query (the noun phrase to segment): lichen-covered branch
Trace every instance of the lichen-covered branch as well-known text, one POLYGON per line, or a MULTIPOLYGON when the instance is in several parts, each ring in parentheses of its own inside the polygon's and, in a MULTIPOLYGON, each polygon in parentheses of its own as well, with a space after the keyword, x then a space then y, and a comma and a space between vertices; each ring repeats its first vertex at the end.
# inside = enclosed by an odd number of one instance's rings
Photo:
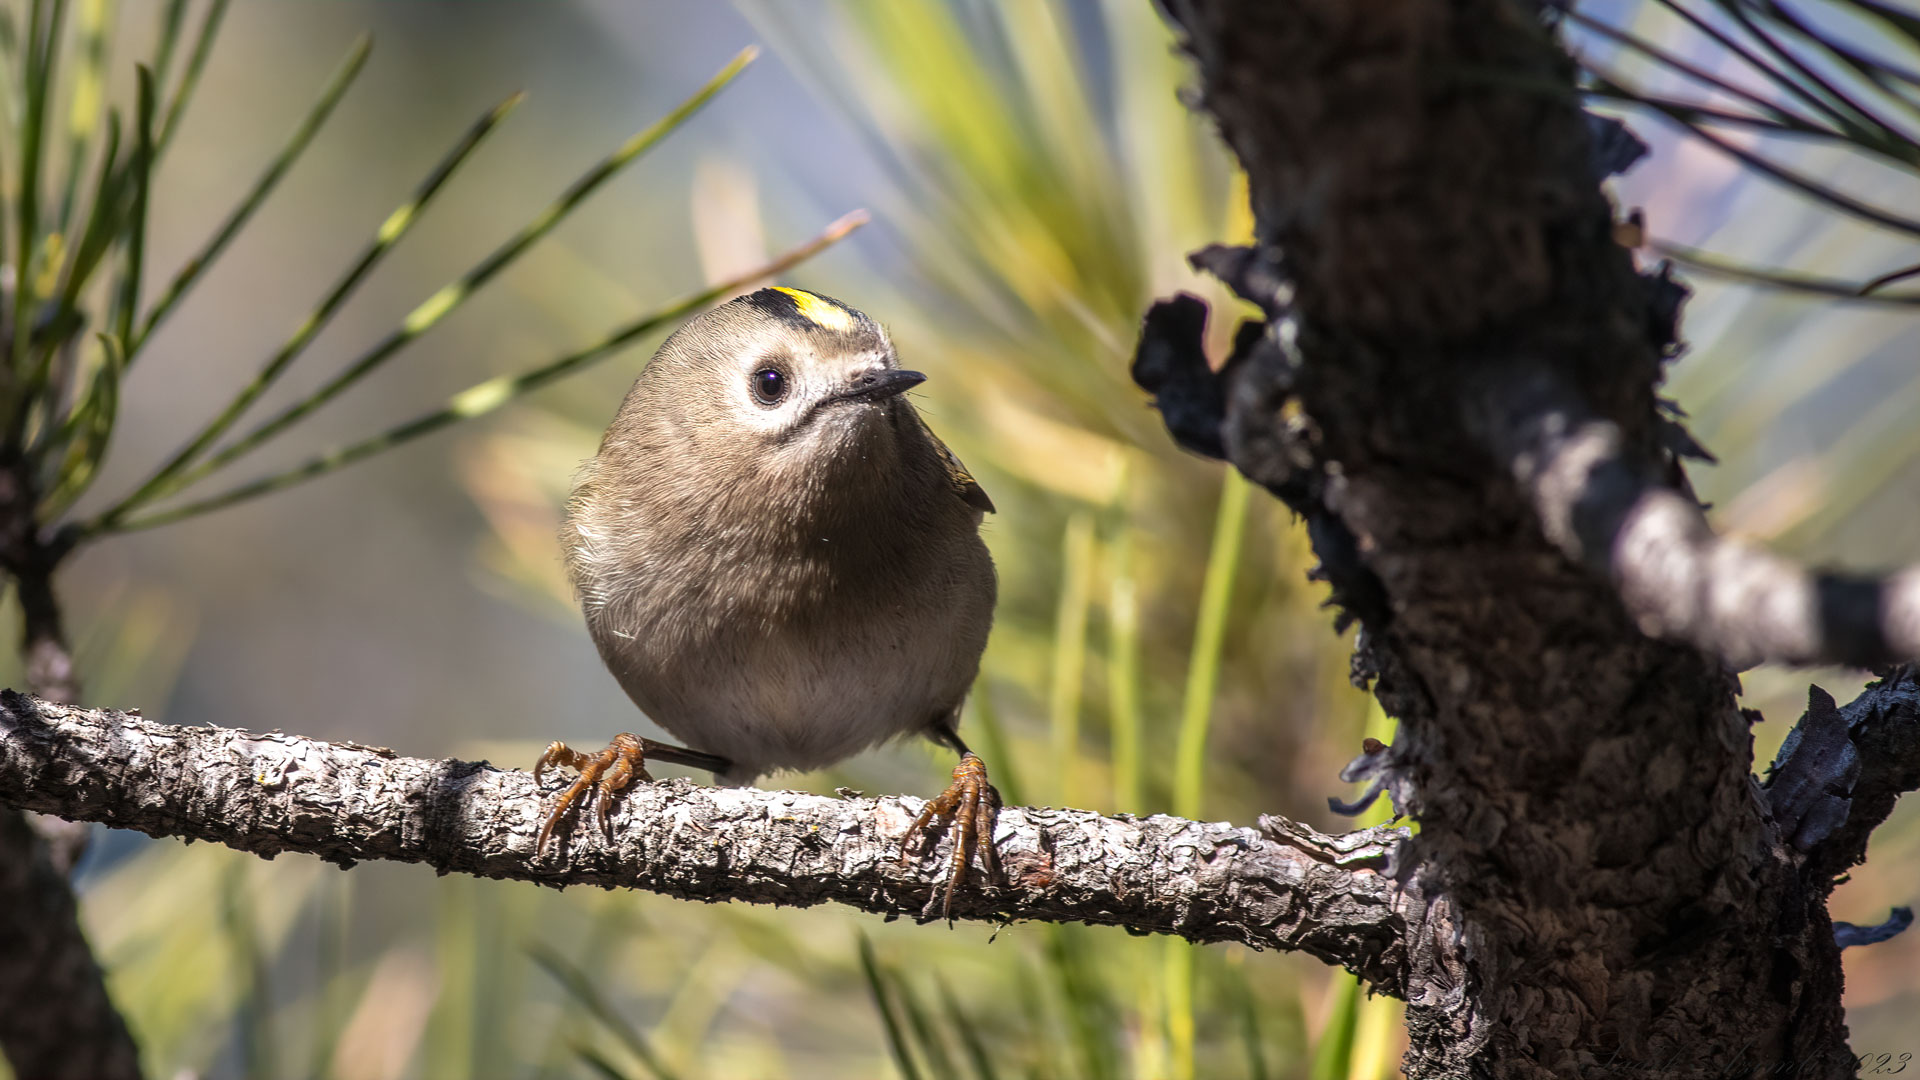
MULTIPOLYGON (((373 859, 425 863, 438 870, 543 883, 638 888, 687 899, 807 906, 831 901, 887 915, 918 915, 944 880, 945 844, 909 865, 900 860, 900 840, 921 800, 705 787, 681 780, 635 785, 619 799, 610 841, 589 823, 563 831, 543 858, 535 855, 535 838, 553 792, 540 792, 529 773, 479 763, 402 757, 388 750, 284 734, 158 724, 134 714, 59 706, 10 692, 0 695, 0 803, 149 833, 215 842, 264 856, 300 851, 343 865, 373 859)), ((1397 884, 1382 872, 1401 830, 1376 829, 1334 838, 1273 818, 1263 831, 1161 816, 1138 819, 1048 808, 1006 807, 994 833, 1005 879, 996 889, 967 889, 953 901, 956 919, 1082 921, 1213 942, 1302 951, 1356 971, 1386 993, 1403 992, 1405 942, 1412 931, 1443 941, 1451 929, 1432 927, 1416 886, 1397 884)))

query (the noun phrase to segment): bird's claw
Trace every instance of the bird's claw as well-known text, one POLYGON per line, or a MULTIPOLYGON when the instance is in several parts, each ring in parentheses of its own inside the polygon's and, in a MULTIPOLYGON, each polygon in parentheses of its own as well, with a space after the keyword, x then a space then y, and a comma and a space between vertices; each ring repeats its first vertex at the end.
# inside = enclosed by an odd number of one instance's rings
POLYGON ((536 763, 533 772, 536 785, 540 783, 546 768, 556 766, 577 769, 578 777, 561 795, 543 822, 536 845, 536 859, 541 855, 556 826, 579 798, 590 791, 596 792, 595 813, 603 834, 611 841, 610 809, 615 795, 628 786, 635 777, 649 782, 653 779, 645 769, 645 750, 643 740, 631 733, 621 733, 613 738, 605 749, 593 754, 574 751, 562 742, 552 742, 536 763))
MULTIPOLYGON (((942 794, 929 801, 903 838, 900 861, 904 865, 915 855, 914 840, 929 833, 928 827, 935 819, 957 825, 951 868, 944 892, 936 894, 941 900, 941 916, 951 922, 951 906, 956 891, 966 882, 974 848, 979 850, 983 869, 990 881, 999 879, 999 865, 992 837, 995 816, 1000 805, 1000 797, 989 781, 985 762, 971 752, 965 752, 952 772, 952 782, 942 794)), ((923 854, 933 841, 930 837, 919 853, 923 854)), ((931 909, 934 900, 930 897, 926 909, 931 909)))

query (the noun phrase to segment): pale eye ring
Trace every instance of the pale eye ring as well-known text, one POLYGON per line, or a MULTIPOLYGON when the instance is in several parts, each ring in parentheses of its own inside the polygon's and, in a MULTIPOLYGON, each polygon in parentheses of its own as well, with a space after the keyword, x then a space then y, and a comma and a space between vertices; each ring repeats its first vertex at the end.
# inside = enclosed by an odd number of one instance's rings
POLYGON ((757 370, 750 376, 750 387, 755 400, 762 405, 770 407, 776 405, 783 400, 788 391, 788 380, 784 373, 775 368, 770 367, 757 370))

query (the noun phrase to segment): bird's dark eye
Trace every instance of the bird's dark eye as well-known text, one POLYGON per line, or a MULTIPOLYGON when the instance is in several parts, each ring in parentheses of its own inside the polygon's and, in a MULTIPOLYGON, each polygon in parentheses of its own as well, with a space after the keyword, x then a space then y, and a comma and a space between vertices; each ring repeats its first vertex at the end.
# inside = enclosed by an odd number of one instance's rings
POLYGON ((754 397, 761 405, 770 406, 778 404, 787 394, 787 377, 775 368, 765 368, 755 371, 750 378, 750 383, 754 397))

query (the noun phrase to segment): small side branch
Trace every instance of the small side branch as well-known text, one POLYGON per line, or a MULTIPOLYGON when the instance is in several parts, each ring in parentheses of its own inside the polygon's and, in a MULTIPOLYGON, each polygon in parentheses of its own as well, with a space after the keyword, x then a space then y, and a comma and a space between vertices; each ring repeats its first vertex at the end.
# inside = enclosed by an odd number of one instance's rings
POLYGON ((1610 577, 1629 612, 1648 634, 1690 642, 1743 669, 1762 662, 1825 663, 1870 667, 1893 661, 1920 659, 1920 568, 1880 578, 1814 572, 1753 545, 1715 534, 1694 499, 1664 484, 1652 462, 1635 460, 1616 425, 1595 415, 1564 381, 1542 366, 1489 379, 1469 403, 1469 425, 1519 482, 1549 540, 1567 555, 1610 577))
POLYGON ((1920 788, 1920 685, 1913 665, 1897 667, 1843 707, 1818 686, 1810 688, 1809 708, 1782 747, 1768 778, 1769 803, 1785 837, 1799 850, 1808 853, 1807 880, 1821 888, 1830 887, 1836 876, 1864 861, 1870 834, 1885 820, 1902 794, 1920 788))
MULTIPOLYGON (((920 913, 943 881, 942 849, 903 866, 899 840, 921 806, 919 799, 847 797, 699 786, 685 780, 636 785, 619 800, 610 841, 589 824, 577 824, 539 859, 534 844, 548 799, 528 773, 461 761, 406 758, 380 748, 229 729, 162 725, 122 711, 74 709, 9 692, 0 695, 0 803, 170 837, 210 841, 267 857, 294 850, 345 866, 368 858, 425 863, 439 870, 549 884, 639 888, 687 899, 808 906, 832 901, 887 916, 920 913)), ((1405 992, 1405 942, 1415 931, 1435 936, 1417 889, 1391 880, 1384 871, 1399 830, 1378 829, 1336 838, 1269 822, 1267 832, 1161 816, 1140 819, 1049 808, 1007 807, 1000 812, 995 837, 1006 879, 997 889, 968 890, 954 900, 954 918, 994 922, 1025 920, 1113 924, 1138 932, 1301 951, 1355 971, 1386 993, 1405 992)))

